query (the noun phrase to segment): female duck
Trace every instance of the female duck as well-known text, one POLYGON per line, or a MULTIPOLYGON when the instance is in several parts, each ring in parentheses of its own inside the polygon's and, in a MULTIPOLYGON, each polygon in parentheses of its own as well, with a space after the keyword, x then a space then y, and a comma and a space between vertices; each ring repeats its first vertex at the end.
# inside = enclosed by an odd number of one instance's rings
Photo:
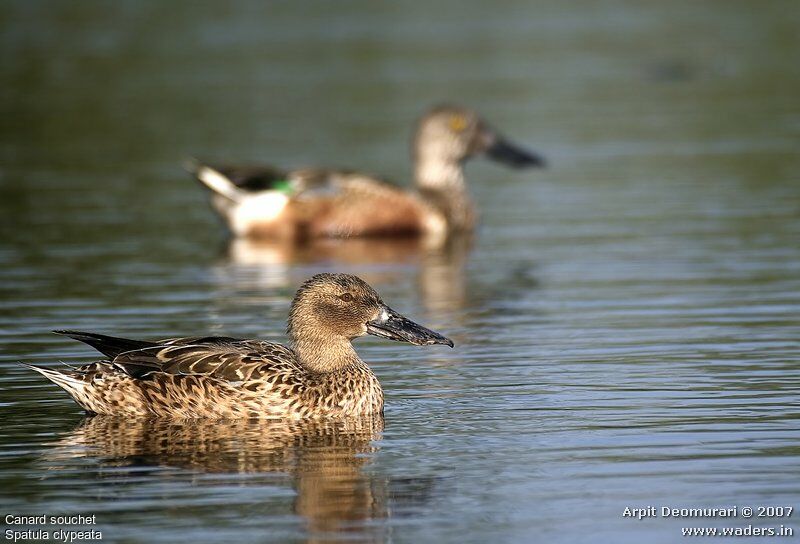
POLYGON ((56 331, 88 344, 105 355, 105 359, 68 371, 31 367, 67 391, 77 403, 89 413, 131 416, 163 416, 175 418, 243 418, 247 417, 306 418, 329 416, 356 416, 381 413, 383 409, 383 393, 377 378, 352 348, 351 339, 368 334, 419 345, 438 344, 453 346, 452 341, 401 316, 385 305, 375 291, 359 277, 342 274, 318 274, 301 286, 291 305, 288 326, 291 347, 261 340, 239 340, 227 337, 191 337, 152 342, 117 338, 91 333, 56 331))
POLYGON ((350 171, 313 168, 288 171, 262 167, 219 167, 193 162, 188 166, 196 178, 212 191, 212 204, 235 236, 298 240, 322 237, 380 236, 414 235, 442 237, 454 232, 469 232, 475 225, 476 213, 465 183, 462 164, 471 157, 482 154, 516 168, 544 165, 544 161, 537 155, 517 147, 503 138, 475 113, 460 107, 448 105, 433 108, 419 121, 414 140, 414 163, 415 191, 405 190, 367 174, 350 171))

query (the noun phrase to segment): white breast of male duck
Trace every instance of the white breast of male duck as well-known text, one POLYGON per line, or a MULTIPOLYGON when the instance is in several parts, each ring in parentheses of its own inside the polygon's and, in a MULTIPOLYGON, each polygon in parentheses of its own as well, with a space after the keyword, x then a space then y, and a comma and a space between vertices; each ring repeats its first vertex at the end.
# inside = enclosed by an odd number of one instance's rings
POLYGON ((266 191, 249 195, 231 206, 227 212, 227 217, 230 228, 236 236, 244 236, 255 230, 261 230, 269 227, 280 221, 289 203, 289 196, 279 191, 266 191))

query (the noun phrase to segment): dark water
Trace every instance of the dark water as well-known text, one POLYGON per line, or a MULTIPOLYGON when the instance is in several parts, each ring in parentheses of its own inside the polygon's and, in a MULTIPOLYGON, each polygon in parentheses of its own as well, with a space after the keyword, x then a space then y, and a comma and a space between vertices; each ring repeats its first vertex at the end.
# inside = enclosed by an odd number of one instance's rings
POLYGON ((332 539, 405 542, 675 542, 682 526, 799 526, 800 512, 787 519, 633 520, 621 517, 625 506, 724 507, 800 504, 800 62, 800 13, 795 2, 687 2, 660 2, 331 3, 232 4, 4 2, 0 7, 0 160, 0 289, 0 511, 5 514, 93 514, 106 542, 276 542, 332 539), (78 363, 93 356, 88 348, 48 333, 53 328, 88 329, 148 338, 205 333, 281 338, 290 296, 301 281, 322 269, 357 273, 373 284, 393 307, 455 338, 457 349, 423 349, 366 338, 358 347, 387 391, 386 421, 296 425, 87 420, 65 395, 16 363, 78 363), (476 240, 441 251, 425 251, 411 243, 330 243, 302 249, 242 243, 229 246, 201 191, 179 168, 184 156, 360 167, 406 181, 410 174, 407 146, 412 121, 428 105, 448 97, 473 106, 515 140, 533 145, 552 162, 548 171, 511 172, 477 161, 467 171, 484 219, 476 240))

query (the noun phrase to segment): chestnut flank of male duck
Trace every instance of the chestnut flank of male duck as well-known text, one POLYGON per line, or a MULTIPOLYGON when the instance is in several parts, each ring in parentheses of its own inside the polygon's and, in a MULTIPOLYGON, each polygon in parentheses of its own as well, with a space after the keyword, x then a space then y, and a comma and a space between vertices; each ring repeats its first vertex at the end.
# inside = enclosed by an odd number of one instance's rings
POLYGON ((476 222, 476 211, 467 189, 462 165, 470 158, 481 154, 513 168, 544 166, 544 160, 538 155, 515 145, 503 137, 475 112, 455 105, 443 105, 430 109, 418 122, 413 144, 414 174, 415 189, 409 190, 396 186, 370 174, 342 169, 310 168, 287 170, 263 166, 217 166, 193 160, 187 166, 191 173, 212 192, 211 203, 233 234, 239 237, 300 240, 324 237, 396 236, 424 236, 442 238, 452 233, 472 231, 476 222))
POLYGON ((117 338, 94 333, 55 331, 89 344, 107 357, 71 370, 60 371, 28 365, 67 391, 87 413, 126 416, 160 416, 178 418, 281 418, 347 417, 383 413, 383 392, 377 378, 366 363, 361 360, 351 344, 351 339, 368 334, 419 345, 442 344, 453 347, 452 341, 400 315, 386 305, 372 287, 356 276, 344 274, 319 274, 306 281, 296 293, 290 309, 287 332, 291 342, 290 346, 264 341, 211 336, 168 339, 154 342, 117 338))

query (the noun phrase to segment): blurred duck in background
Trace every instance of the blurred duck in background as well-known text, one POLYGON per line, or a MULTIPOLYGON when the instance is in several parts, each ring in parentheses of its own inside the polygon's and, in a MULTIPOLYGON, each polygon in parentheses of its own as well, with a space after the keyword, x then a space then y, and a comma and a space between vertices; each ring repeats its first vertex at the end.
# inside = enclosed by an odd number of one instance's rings
POLYGON ((368 174, 353 171, 318 168, 306 168, 287 171, 269 167, 220 167, 192 160, 188 166, 193 175, 212 192, 211 203, 236 237, 298 241, 323 238, 423 236, 431 239, 445 240, 450 234, 471 232, 476 222, 476 210, 466 186, 462 165, 467 159, 481 154, 514 168, 544 166, 544 161, 539 155, 511 144, 473 111, 452 105, 434 107, 419 120, 413 143, 415 188, 409 191, 368 174))

